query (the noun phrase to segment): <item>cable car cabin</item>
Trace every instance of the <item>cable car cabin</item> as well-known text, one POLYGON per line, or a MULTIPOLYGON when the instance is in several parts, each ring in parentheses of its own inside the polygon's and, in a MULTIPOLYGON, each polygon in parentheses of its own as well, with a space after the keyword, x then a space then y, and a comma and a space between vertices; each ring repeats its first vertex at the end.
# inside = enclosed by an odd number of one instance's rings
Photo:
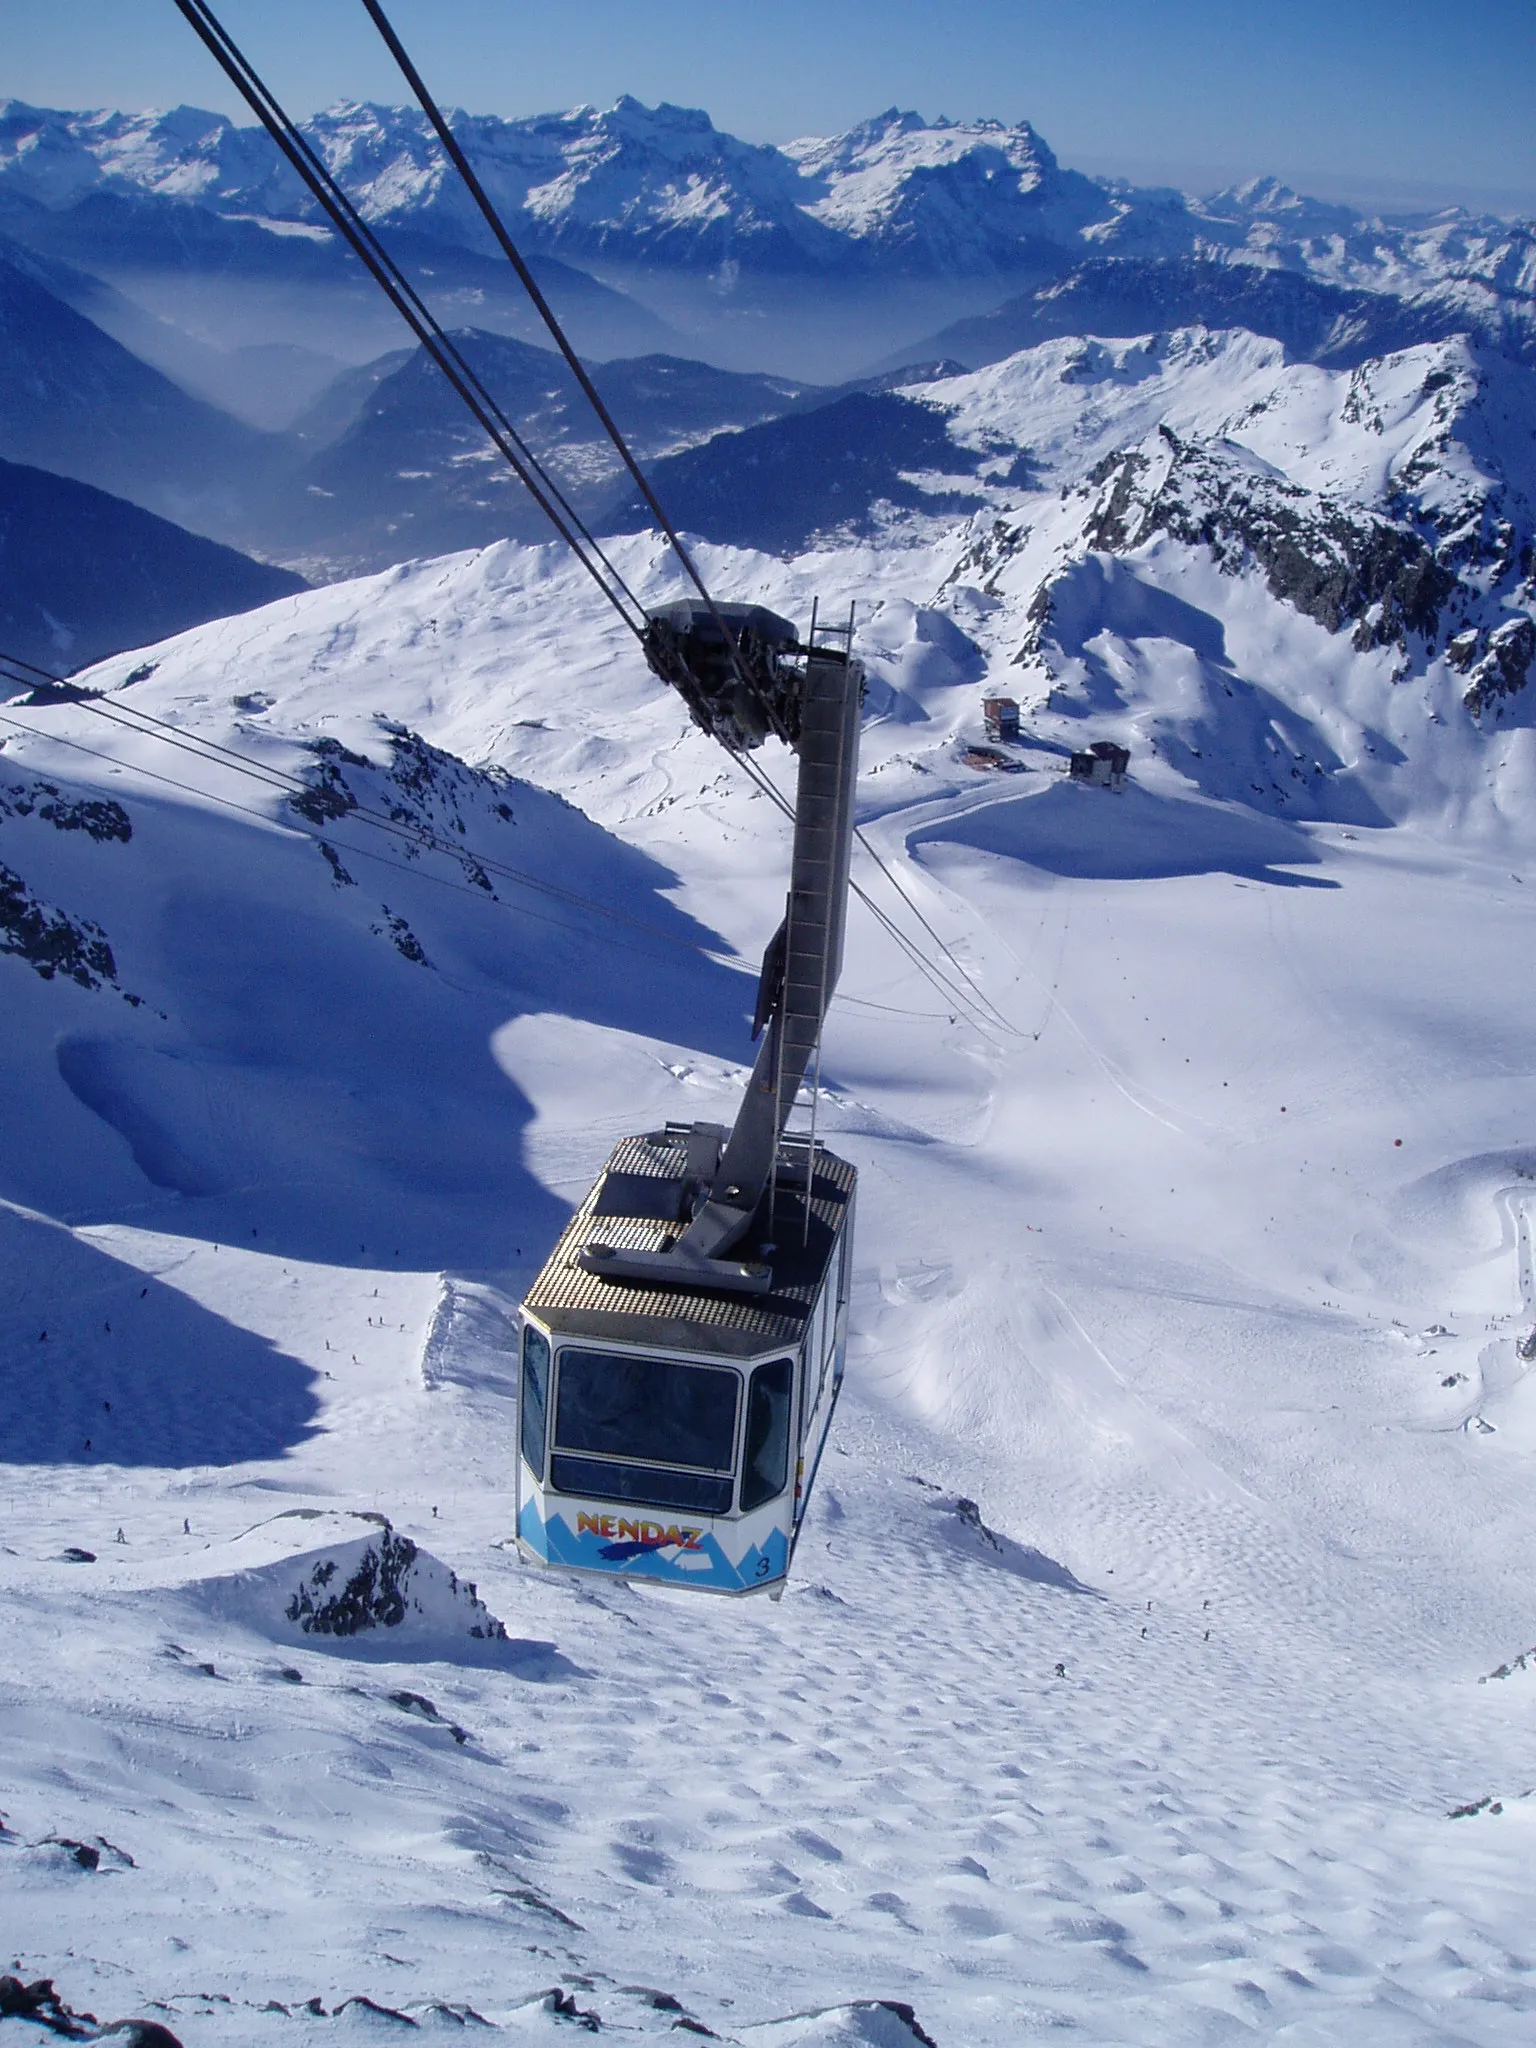
POLYGON ((798 761, 789 883, 783 919, 763 954, 751 1031, 760 1046, 733 1125, 684 1123, 620 1142, 523 1302, 516 1534, 523 1554, 550 1566, 651 1579, 708 1592, 782 1591, 843 1373, 855 1170, 810 1135, 789 1136, 787 1118, 808 1078, 815 1105, 822 1027, 842 962, 864 670, 848 651, 854 624, 800 641, 792 625, 759 607, 688 604, 653 613, 645 647, 654 671, 678 687, 696 721, 740 750, 773 731, 792 745, 798 761))
POLYGON ((664 1131, 620 1141, 583 1206, 575 1213, 523 1303, 517 1478, 517 1542, 522 1555, 542 1565, 638 1578, 722 1593, 782 1592, 844 1371, 856 1170, 812 1140, 780 1137, 772 1182, 740 1253, 752 1262, 740 1270, 767 1282, 751 1295, 602 1276, 592 1242, 613 1254, 664 1252, 677 1234, 689 1188, 691 1126, 669 1125, 664 1131))

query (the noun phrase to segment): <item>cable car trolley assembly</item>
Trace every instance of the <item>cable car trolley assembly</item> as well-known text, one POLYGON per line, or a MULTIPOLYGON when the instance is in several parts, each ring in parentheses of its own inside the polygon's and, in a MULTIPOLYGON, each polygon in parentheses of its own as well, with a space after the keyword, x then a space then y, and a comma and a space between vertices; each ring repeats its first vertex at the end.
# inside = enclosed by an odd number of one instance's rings
POLYGON ((775 732, 799 755, 791 875, 785 917, 764 955, 753 1027, 760 1047, 735 1125, 679 1124, 621 1140, 523 1300, 516 1504, 519 1551, 542 1565, 637 1577, 723 1593, 782 1592, 843 1377, 856 1170, 809 1134, 786 1134, 785 1124, 814 1057, 842 961, 863 674, 850 652, 852 625, 799 642, 793 626, 762 608, 684 603, 653 614, 645 648, 652 668, 682 691, 696 722, 740 752, 775 732))
POLYGON ((799 640, 793 625, 763 607, 718 605, 378 0, 361 1, 419 101, 426 118, 666 537, 698 598, 650 611, 297 124, 205 0, 174 1, 351 252, 359 259, 637 642, 653 672, 680 691, 695 722, 740 760, 772 734, 798 754, 791 881, 785 918, 764 956, 753 1030, 761 1045, 735 1126, 680 1125, 622 1140, 522 1303, 515 1495, 518 1548, 541 1565, 646 1577, 724 1593, 782 1590, 843 1375, 855 1172, 816 1141, 814 1101, 809 1135, 787 1135, 785 1122, 819 1048, 822 1022, 842 965, 863 673, 851 653, 853 623, 799 640))

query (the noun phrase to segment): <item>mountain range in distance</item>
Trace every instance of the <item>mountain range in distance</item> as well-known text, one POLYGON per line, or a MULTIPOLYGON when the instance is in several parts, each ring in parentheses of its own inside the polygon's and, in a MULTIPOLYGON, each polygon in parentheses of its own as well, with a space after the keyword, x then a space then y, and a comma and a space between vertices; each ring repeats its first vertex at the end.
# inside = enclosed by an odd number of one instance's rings
MULTIPOLYGON (((968 442, 942 392, 957 378, 1052 344, 1240 331, 1278 344, 1283 361, 1343 372, 1466 337, 1478 364, 1536 365, 1536 247, 1531 226, 1460 212, 1372 221, 1261 180, 1203 200, 1065 170, 1028 123, 926 121, 894 110, 832 139, 750 146, 715 129, 704 113, 628 100, 520 122, 455 115, 457 129, 676 518, 707 539, 788 554, 830 534, 884 535, 992 510, 1031 488, 1038 458, 1018 418, 968 442)), ((503 538, 542 538, 541 516, 295 183, 263 132, 187 107, 164 114, 54 112, 0 103, 0 458, 103 491, 210 540, 323 581, 503 538)), ((414 111, 348 104, 314 117, 308 131, 582 515, 606 533, 650 523, 607 440, 414 111)), ((1089 374, 1069 347, 1056 370, 1067 383, 1089 374)))
MULTIPOLYGON (((900 354, 909 362, 931 352, 926 339, 958 318, 975 318, 1094 259, 1235 265, 1294 274, 1340 288, 1449 303, 1486 325, 1507 302, 1528 310, 1536 284, 1536 230, 1455 208, 1431 215, 1369 218, 1261 178, 1208 198, 1089 177, 1063 167, 1029 123, 931 121, 894 108, 836 137, 751 145, 716 129, 704 112, 622 98, 613 105, 517 120, 454 114, 457 134, 584 352, 600 357, 665 352, 835 385, 900 354)), ((263 132, 190 107, 159 113, 55 111, 0 101, 0 234, 101 277, 138 306, 221 350, 265 342, 309 346, 357 363, 395 342, 388 315, 263 132)), ((345 102, 312 117, 305 132, 375 228, 387 232, 446 320, 535 339, 526 306, 418 110, 345 102)))
MULTIPOLYGON (((47 289, 64 267, 18 250, 0 264, 0 458, 58 471, 223 542, 324 580, 506 538, 541 539, 543 517, 419 349, 400 348, 307 385, 280 343, 246 349, 313 394, 285 432, 260 431, 193 397, 47 289)), ((935 336, 931 360, 837 386, 735 371, 669 354, 617 358, 597 367, 599 387, 680 522, 711 539, 785 552, 828 530, 868 531, 874 508, 961 515, 984 504, 968 482, 982 457, 944 444, 945 426, 920 400, 925 385, 1055 341, 1240 330, 1276 341, 1286 359, 1339 370, 1452 338, 1457 329, 1448 311, 1253 267, 1093 258, 1056 283, 935 336), (910 478, 928 470, 949 475, 948 495, 918 488, 910 478)), ((608 532, 651 523, 567 369, 551 351, 491 330, 464 328, 455 339, 582 513, 608 532)), ((1527 351, 1509 325, 1475 340, 1480 358, 1519 367, 1527 351)), ((1026 445, 1012 432, 1002 470, 1022 482, 1029 470, 1026 445)), ((1059 374, 1077 377, 1070 349, 1059 374)))

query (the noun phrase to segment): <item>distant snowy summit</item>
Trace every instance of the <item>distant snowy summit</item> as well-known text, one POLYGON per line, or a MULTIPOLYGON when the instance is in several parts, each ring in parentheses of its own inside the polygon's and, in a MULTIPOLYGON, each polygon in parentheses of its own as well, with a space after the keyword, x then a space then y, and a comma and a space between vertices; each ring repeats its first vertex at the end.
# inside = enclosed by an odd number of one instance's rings
MULTIPOLYGON (((1462 280, 1469 289, 1524 296, 1536 291, 1536 228, 1455 210, 1383 221, 1301 196, 1262 177, 1205 200, 1067 171, 1028 122, 932 120, 893 108, 833 138, 802 138, 779 147, 746 143, 716 128, 705 112, 623 97, 611 105, 514 120, 454 113, 454 125, 494 198, 532 248, 578 260, 655 265, 703 273, 892 277, 1049 277, 1091 256, 1190 257, 1297 271, 1336 284, 1407 293, 1462 280)), ((0 102, 0 224, 26 210, 68 211, 99 198, 184 205, 320 236, 313 203, 262 132, 190 107, 147 113, 56 111, 0 102)), ((313 117, 306 131, 372 220, 415 229, 462 248, 488 248, 485 230, 417 110, 344 101, 313 117)))

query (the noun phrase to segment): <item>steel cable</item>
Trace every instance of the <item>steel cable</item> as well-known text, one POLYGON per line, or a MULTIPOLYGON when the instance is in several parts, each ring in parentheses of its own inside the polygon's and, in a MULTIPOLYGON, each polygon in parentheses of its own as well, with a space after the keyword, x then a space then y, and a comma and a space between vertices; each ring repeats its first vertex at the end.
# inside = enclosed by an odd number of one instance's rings
MULTIPOLYGON (((553 496, 643 621, 646 611, 545 472, 332 176, 204 0, 174 0, 178 8, 391 301, 632 632, 644 639, 644 623, 636 623, 550 501, 553 496)), ((657 497, 378 0, 363 0, 363 5, 414 93, 439 141, 515 271, 718 628, 741 681, 753 687, 739 649, 697 567, 657 497)), ((849 886, 930 982, 963 1009, 974 1025, 1024 1037, 987 996, 858 828, 858 841, 969 990, 965 992, 941 974, 856 881, 849 886)), ((792 816, 794 810, 746 755, 722 741, 731 757, 792 816)))
POLYGON ((357 255, 542 510, 637 638, 644 637, 646 610, 542 465, 297 127, 204 0, 174 0, 178 8, 257 117, 353 252, 357 255))

